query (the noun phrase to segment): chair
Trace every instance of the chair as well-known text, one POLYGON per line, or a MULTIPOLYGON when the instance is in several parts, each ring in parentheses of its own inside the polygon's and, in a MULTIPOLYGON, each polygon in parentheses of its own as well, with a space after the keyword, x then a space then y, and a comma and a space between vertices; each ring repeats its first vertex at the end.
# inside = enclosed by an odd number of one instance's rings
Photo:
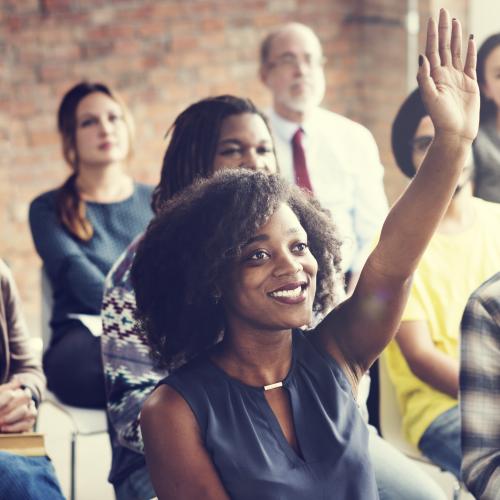
POLYGON ((387 362, 382 355, 378 360, 379 374, 379 397, 380 401, 379 414, 379 419, 381 432, 384 439, 411 459, 433 467, 452 478, 452 495, 453 500, 458 500, 462 489, 461 483, 450 473, 441 469, 424 456, 417 448, 407 441, 404 436, 402 424, 402 417, 394 386, 389 376, 387 362))
MULTIPOLYGON (((70 453, 70 500, 75 500, 76 482, 75 478, 77 450, 77 440, 79 436, 89 436, 108 432, 106 413, 105 410, 80 408, 62 403, 54 394, 47 390, 45 397, 42 404, 51 404, 66 415, 70 420, 72 425, 70 453)), ((49 325, 52 309, 53 302, 52 295, 52 287, 45 271, 42 267, 41 276, 42 302, 41 325, 43 352, 46 350, 50 342, 51 333, 51 329, 49 325)), ((94 332, 97 336, 101 333, 99 332, 94 332)))

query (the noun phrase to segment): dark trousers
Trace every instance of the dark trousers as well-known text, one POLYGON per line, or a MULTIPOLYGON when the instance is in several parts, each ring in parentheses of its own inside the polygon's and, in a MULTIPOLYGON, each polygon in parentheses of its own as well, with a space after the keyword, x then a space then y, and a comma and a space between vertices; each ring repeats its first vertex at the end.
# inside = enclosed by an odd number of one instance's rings
POLYGON ((75 406, 91 408, 104 408, 106 403, 103 370, 102 363, 100 338, 93 336, 89 330, 81 323, 67 330, 55 345, 49 347, 44 356, 44 371, 47 378, 47 386, 63 403, 75 406))

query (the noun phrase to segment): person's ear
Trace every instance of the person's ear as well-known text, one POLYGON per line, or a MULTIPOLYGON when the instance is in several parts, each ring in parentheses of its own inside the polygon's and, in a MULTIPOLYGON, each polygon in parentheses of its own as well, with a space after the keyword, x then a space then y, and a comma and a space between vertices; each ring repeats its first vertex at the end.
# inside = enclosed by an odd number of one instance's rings
POLYGON ((261 81, 266 87, 268 86, 267 81, 269 73, 268 67, 267 69, 265 66, 266 65, 261 65, 259 69, 259 77, 261 81))

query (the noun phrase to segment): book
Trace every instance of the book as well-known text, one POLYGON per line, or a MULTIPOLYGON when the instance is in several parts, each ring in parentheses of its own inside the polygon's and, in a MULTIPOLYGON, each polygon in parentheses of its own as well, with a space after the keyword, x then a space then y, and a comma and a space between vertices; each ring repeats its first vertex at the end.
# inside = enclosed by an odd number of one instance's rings
POLYGON ((28 456, 46 456, 47 454, 45 447, 44 436, 43 434, 35 432, 27 432, 25 433, 4 433, 0 434, 0 450, 3 451, 19 455, 28 456))

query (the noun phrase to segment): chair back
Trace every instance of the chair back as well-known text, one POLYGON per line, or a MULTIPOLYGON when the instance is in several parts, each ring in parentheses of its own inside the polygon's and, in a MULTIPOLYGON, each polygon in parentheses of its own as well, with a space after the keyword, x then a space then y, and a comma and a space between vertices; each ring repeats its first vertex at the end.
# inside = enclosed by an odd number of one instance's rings
POLYGON ((41 336, 43 344, 43 352, 46 351, 50 343, 52 332, 50 325, 50 321, 52 316, 53 302, 53 293, 51 284, 45 268, 43 266, 41 269, 41 320, 41 336))
POLYGON ((452 473, 442 470, 421 453, 419 449, 408 442, 404 435, 402 421, 402 417, 395 388, 390 378, 386 358, 382 355, 378 360, 379 386, 379 397, 380 401, 379 410, 379 420, 381 433, 383 438, 401 452, 411 459, 431 467, 427 472, 432 472, 432 476, 446 493, 451 491, 453 500, 460 500, 463 484, 458 481, 452 473))
MULTIPOLYGON (((43 352, 44 354, 50 344, 52 334, 52 330, 50 324, 53 308, 53 292, 51 283, 47 273, 43 266, 41 269, 41 292, 42 296, 41 313, 41 334, 43 345, 43 352)), ((87 327, 91 334, 97 337, 101 335, 102 331, 102 323, 100 315, 80 314, 69 314, 68 317, 70 318, 79 320, 85 327, 87 327)))

